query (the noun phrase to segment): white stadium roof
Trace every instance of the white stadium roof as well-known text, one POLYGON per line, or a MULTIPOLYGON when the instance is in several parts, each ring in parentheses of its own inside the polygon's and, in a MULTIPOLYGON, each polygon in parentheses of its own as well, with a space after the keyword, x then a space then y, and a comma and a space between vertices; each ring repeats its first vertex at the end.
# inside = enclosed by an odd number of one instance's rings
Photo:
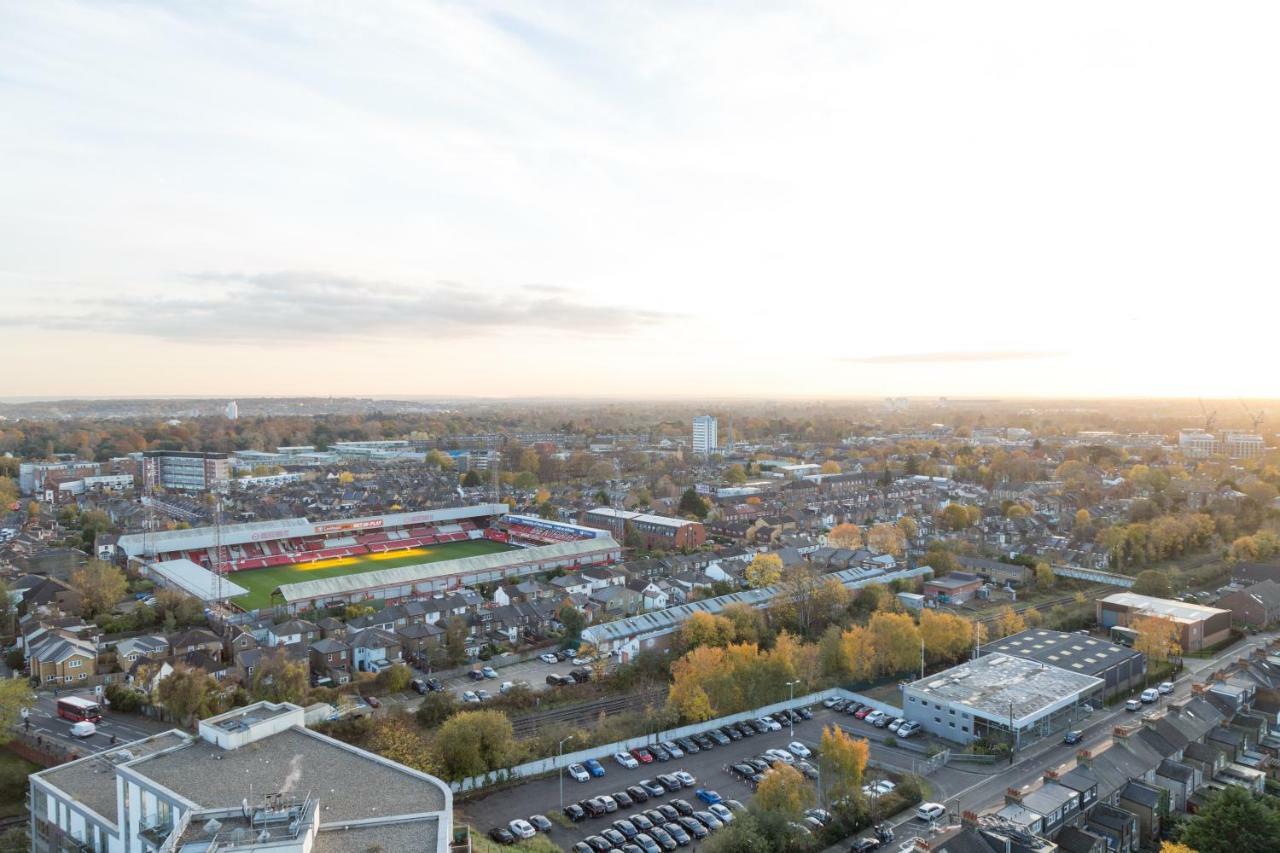
POLYGON ((608 550, 620 550, 620 546, 609 535, 594 539, 570 541, 524 549, 472 556, 460 559, 421 563, 382 570, 300 582, 281 586, 277 589, 286 603, 341 596, 384 587, 416 584, 446 577, 496 571, 516 566, 608 550))
POLYGON ((219 580, 218 576, 190 560, 184 558, 153 563, 148 566, 148 571, 157 575, 168 585, 175 586, 192 595, 206 602, 231 598, 246 594, 248 590, 225 578, 219 580))

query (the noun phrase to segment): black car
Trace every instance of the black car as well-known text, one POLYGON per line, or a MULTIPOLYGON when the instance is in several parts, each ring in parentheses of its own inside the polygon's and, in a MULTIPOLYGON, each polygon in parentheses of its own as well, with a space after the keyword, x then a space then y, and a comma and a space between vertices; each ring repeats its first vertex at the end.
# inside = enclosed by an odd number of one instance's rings
POLYGON ((667 750, 659 744, 655 743, 646 747, 657 761, 664 762, 670 760, 671 756, 667 750))
MULTIPOLYGON (((653 820, 650 816, 650 812, 655 812, 655 810, 650 810, 646 812, 633 815, 630 819, 631 823, 640 831, 646 831, 655 825, 653 820)), ((661 817, 660 812, 657 816, 661 817)))
POLYGON ((627 843, 628 839, 621 831, 613 827, 602 830, 600 834, 614 847, 619 847, 623 844, 627 843))
POLYGON ((607 813, 607 809, 603 801, 596 798, 591 798, 579 802, 579 804, 589 817, 598 817, 607 813))
POLYGON ((852 703, 848 700, 842 699, 836 699, 826 706, 831 710, 837 712, 843 712, 852 703))
POLYGON ((644 853, 643 848, 636 844, 632 843, 628 843, 623 845, 620 849, 623 853, 644 853))
POLYGON ((677 820, 680 816, 679 812, 672 806, 668 804, 662 804, 657 809, 664 817, 668 821, 677 820))
POLYGON ((634 805, 635 801, 633 799, 628 793, 621 791, 615 792, 610 795, 615 801, 620 809, 629 808, 634 805))
POLYGON ((659 827, 654 828, 647 833, 662 847, 664 851, 674 851, 678 846, 674 838, 663 829, 659 827))
POLYGON ((852 716, 868 706, 858 702, 850 702, 844 710, 848 715, 852 716))
POLYGON ((683 827, 676 823, 668 823, 663 825, 662 829, 670 835, 676 842, 680 846, 687 846, 691 841, 691 837, 683 827))
POLYGON ((648 801, 649 795, 644 789, 637 785, 633 785, 626 788, 626 792, 635 803, 643 803, 648 801))
POLYGON ((571 670, 571 674, 577 683, 588 683, 592 678, 592 672, 590 669, 582 668, 571 670))
POLYGON ((709 834, 707 828, 699 821, 692 817, 682 817, 676 822, 683 827, 694 839, 699 840, 706 838, 709 834))
POLYGON ((809 709, 805 708, 798 708, 795 713, 796 713, 804 720, 813 720, 813 713, 809 709))
POLYGON ((761 773, 766 771, 771 767, 771 763, 762 759, 756 758, 746 760, 742 763, 752 768, 757 773, 761 773))
POLYGON ((563 813, 571 822, 576 823, 585 819, 589 815, 583 806, 576 803, 571 803, 563 808, 563 813))
POLYGON ((660 825, 668 821, 668 818, 657 808, 645 810, 642 816, 646 818, 652 825, 660 825))
POLYGON ((489 835, 492 840, 500 844, 513 844, 517 841, 514 835, 507 827, 498 826, 490 830, 489 835))
POLYGON ((745 779, 749 778, 754 775, 759 771, 750 765, 745 763, 731 765, 730 769, 733 773, 745 779))
POLYGON ((690 755, 698 753, 702 748, 690 737, 684 737, 676 740, 676 742, 686 753, 690 755))
POLYGON ((681 782, 674 776, 670 774, 662 774, 656 777, 658 782, 669 792, 675 792, 681 790, 683 786, 681 782))
POLYGON ((612 845, 602 837, 598 835, 587 836, 585 841, 592 849, 596 853, 604 853, 610 849, 612 845))
POLYGON ((1071 745, 1079 744, 1083 738, 1083 731, 1079 730, 1073 730, 1067 732, 1064 737, 1063 742, 1064 744, 1071 745))
POLYGON ((729 725, 725 725, 720 728, 720 732, 731 741, 740 741, 743 737, 742 733, 735 728, 729 725))
POLYGON ((692 816, 695 810, 689 802, 681 798, 671 799, 671 804, 681 816, 692 816))
POLYGON ((529 823, 538 831, 546 833, 551 831, 553 827, 552 823, 546 816, 539 814, 535 814, 528 818, 529 823))
POLYGON ((704 750, 708 750, 712 749, 716 746, 729 742, 728 738, 723 736, 718 731, 714 733, 720 737, 713 737, 711 733, 703 733, 693 737, 698 746, 704 750))
POLYGON ((849 848, 849 853, 868 853, 877 849, 880 847, 880 842, 877 838, 865 837, 856 839, 852 842, 849 848))
POLYGON ((619 819, 612 822, 612 827, 622 834, 627 839, 633 838, 639 831, 633 820, 619 819))
POLYGON ((592 848, 583 841, 580 841, 575 843, 571 849, 572 853, 593 853, 592 848))
POLYGON ((547 685, 552 686, 559 686, 565 683, 563 678, 560 674, 552 673, 547 675, 545 680, 547 685))
POLYGON ((470 679, 474 681, 482 681, 486 678, 481 670, 471 670, 469 674, 470 679))

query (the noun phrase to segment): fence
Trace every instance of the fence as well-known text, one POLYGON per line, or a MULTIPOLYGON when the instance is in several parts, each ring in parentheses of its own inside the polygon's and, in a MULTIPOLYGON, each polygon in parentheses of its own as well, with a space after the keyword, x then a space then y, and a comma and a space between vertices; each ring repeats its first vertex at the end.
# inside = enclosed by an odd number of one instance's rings
POLYGON ((471 791, 507 781, 560 771, 571 764, 580 763, 592 758, 605 759, 617 752, 624 752, 654 743, 699 734, 724 725, 769 715, 781 711, 816 704, 830 698, 853 699, 895 716, 902 716, 902 710, 876 700, 870 699, 840 688, 833 688, 716 719, 688 725, 648 735, 637 736, 626 740, 540 759, 510 768, 495 770, 486 774, 451 783, 454 792, 471 791))

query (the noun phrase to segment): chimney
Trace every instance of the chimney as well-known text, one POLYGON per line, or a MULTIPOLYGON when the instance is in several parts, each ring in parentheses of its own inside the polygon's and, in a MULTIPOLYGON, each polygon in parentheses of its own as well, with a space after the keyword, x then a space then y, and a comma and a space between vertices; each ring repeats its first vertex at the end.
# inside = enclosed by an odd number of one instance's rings
POLYGON ((1006 804, 1017 803, 1021 804, 1023 796, 1023 792, 1021 789, 1011 787, 1006 789, 1005 800, 1006 804))
POLYGON ((1087 749, 1082 749, 1077 752, 1077 761, 1078 765, 1085 768, 1089 768, 1092 757, 1092 752, 1087 749))
POLYGON ((1125 740, 1137 731, 1141 729, 1141 723, 1136 724, 1124 724, 1113 726, 1113 738, 1117 740, 1125 740))
POLYGON ((1060 774, 1057 768, 1052 768, 1045 771, 1043 778, 1045 783, 1054 782, 1060 778, 1060 774))
POLYGON ((961 815, 961 827, 974 828, 978 825, 978 815, 976 812, 969 810, 964 810, 961 815))
POLYGON ((1209 690, 1206 684, 1196 682, 1191 685, 1191 692, 1195 695, 1203 695, 1209 690))

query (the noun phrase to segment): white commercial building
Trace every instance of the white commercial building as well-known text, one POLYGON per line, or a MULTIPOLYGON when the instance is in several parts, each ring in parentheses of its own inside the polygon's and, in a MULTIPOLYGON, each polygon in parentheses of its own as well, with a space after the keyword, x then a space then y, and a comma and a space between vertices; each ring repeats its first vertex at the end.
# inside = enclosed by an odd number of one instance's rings
POLYGON ((718 443, 718 424, 715 417, 709 415, 695 416, 692 421, 692 446, 695 453, 709 455, 717 449, 718 443))
POLYGON ((103 853, 189 853, 271 851, 294 853, 383 850, 410 853, 447 853, 452 833, 452 795, 448 785, 429 775, 306 729, 303 709, 297 705, 261 702, 201 721, 197 736, 175 729, 39 772, 29 776, 32 850, 41 853, 70 850, 99 851, 103 853))

